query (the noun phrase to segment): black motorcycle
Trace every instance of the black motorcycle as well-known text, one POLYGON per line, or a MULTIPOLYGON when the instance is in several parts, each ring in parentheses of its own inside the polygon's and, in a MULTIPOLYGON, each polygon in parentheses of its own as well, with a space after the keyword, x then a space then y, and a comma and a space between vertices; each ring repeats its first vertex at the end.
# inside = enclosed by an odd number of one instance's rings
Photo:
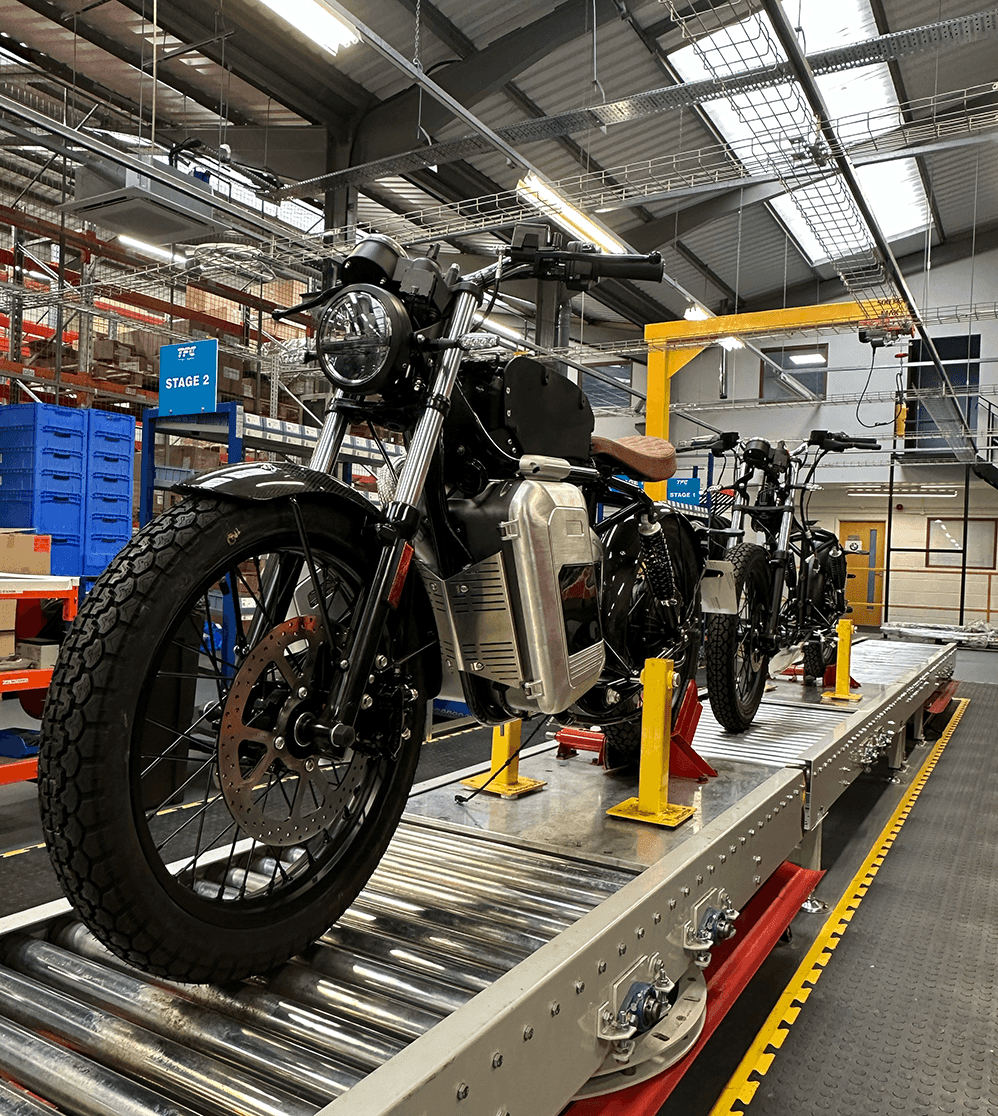
POLYGON ((836 657, 836 623, 848 610, 845 595, 846 559, 836 535, 807 518, 807 500, 818 464, 828 453, 854 449, 880 449, 877 441, 814 429, 807 440, 791 451, 783 441, 772 444, 761 437, 740 441, 737 433, 724 433, 710 444, 711 453, 719 457, 732 454, 737 474, 730 487, 733 495, 729 522, 710 524, 712 553, 721 555, 724 561, 711 563, 709 586, 705 632, 706 681, 711 709, 717 721, 730 732, 741 732, 752 723, 762 698, 773 656, 801 648, 805 675, 820 678, 836 657), (763 536, 761 544, 744 541, 748 525, 763 536))
POLYGON ((363 240, 340 267, 336 285, 285 313, 316 310, 316 361, 335 388, 310 467, 273 463, 236 463, 181 485, 186 497, 139 532, 96 582, 64 644, 46 702, 38 770, 45 838, 62 885, 91 931, 120 957, 153 973, 184 981, 227 980, 270 969, 305 947, 337 919, 373 873, 396 828, 414 775, 430 700, 437 695, 463 700, 483 725, 539 716, 611 726, 640 718, 640 669, 649 655, 675 660, 678 696, 696 668, 701 628, 697 589, 703 563, 691 523, 648 498, 638 481, 664 479, 676 469, 671 444, 655 438, 594 439, 592 408, 580 388, 543 361, 504 353, 474 330, 475 313, 501 280, 532 277, 580 290, 602 277, 661 279, 659 256, 601 256, 591 245, 551 243, 542 227, 523 226, 499 262, 473 274, 442 270, 433 254, 415 260, 386 236, 363 240), (386 453, 379 504, 333 476, 344 435, 364 424, 386 453), (387 453, 386 430, 402 439, 404 458, 387 453))

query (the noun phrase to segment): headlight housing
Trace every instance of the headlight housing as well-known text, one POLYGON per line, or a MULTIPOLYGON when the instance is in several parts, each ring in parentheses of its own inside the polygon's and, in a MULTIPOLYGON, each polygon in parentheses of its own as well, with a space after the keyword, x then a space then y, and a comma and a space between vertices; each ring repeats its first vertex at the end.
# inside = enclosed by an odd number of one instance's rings
POLYGON ((334 385, 348 392, 367 395, 380 393, 408 356, 411 327, 406 311, 398 298, 382 288, 366 284, 358 284, 346 288, 333 298, 323 313, 317 331, 317 354, 322 371, 334 385))

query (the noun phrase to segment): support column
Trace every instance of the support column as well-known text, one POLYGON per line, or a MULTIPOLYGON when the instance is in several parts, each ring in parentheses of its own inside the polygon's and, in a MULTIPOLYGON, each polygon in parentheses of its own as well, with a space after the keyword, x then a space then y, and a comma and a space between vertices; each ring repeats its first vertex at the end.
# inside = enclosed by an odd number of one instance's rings
MULTIPOLYGON (((651 349, 648 356, 646 419, 646 435, 663 438, 669 438, 669 412, 671 391, 670 382, 672 377, 702 351, 703 346, 689 348, 662 350, 651 349)), ((653 499, 662 500, 666 499, 667 482, 645 483, 645 490, 653 499)))

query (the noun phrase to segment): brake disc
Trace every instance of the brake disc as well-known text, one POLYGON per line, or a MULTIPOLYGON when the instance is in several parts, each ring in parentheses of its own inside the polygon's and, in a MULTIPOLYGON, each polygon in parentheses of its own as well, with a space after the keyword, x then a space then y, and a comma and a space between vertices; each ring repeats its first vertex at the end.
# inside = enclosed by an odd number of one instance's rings
POLYGON ((265 844, 280 847, 299 844, 330 828, 342 813, 368 762, 360 753, 348 753, 335 761, 319 755, 310 745, 303 730, 310 716, 311 686, 322 639, 317 618, 309 616, 290 619, 272 629, 249 652, 235 676, 226 699, 219 730, 218 763, 220 787, 231 816, 248 835, 265 844), (252 722, 261 716, 256 706, 261 690, 287 694, 270 727, 252 722))

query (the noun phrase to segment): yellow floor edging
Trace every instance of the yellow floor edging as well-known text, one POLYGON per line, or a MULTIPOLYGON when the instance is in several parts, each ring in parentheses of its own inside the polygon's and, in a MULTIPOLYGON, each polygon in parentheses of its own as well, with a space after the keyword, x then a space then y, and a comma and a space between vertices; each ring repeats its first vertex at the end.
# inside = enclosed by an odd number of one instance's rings
POLYGON ((842 936, 875 875, 958 724, 969 702, 966 698, 958 700, 957 708, 922 768, 882 831, 869 854, 847 888, 842 899, 829 916, 815 941, 712 1109, 709 1116, 738 1116, 747 1108, 794 1022, 842 936), (753 1074, 758 1075, 758 1080, 750 1080, 753 1074))

